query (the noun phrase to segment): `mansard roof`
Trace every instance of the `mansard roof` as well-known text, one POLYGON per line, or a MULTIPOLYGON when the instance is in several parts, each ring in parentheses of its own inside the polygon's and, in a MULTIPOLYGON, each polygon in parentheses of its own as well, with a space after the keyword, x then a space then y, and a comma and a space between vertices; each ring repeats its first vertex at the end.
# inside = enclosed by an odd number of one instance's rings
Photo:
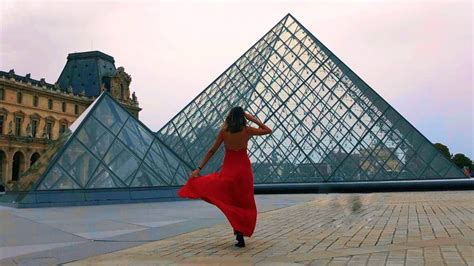
POLYGON ((111 77, 117 72, 114 62, 115 62, 113 57, 99 51, 89 51, 87 52, 72 53, 68 55, 66 64, 57 82, 61 88, 66 88, 71 87, 74 93, 79 93, 83 90, 86 97, 97 96, 101 93, 101 86, 104 82, 104 77, 111 77))

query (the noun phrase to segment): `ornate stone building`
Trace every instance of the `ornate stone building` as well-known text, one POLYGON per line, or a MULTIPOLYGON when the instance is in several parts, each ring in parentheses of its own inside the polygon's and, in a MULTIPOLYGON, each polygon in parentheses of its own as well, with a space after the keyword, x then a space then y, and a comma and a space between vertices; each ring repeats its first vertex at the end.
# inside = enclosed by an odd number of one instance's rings
POLYGON ((23 76, 17 75, 13 69, 7 72, 0 71, 0 191, 3 183, 17 181, 22 173, 37 160, 46 149, 50 143, 57 139, 93 101, 103 91, 107 91, 138 119, 140 109, 135 93, 130 93, 131 76, 125 72, 123 67, 115 67, 113 57, 98 51, 85 52, 69 54, 67 62, 58 80, 55 84, 48 83, 43 79, 38 80, 32 79, 30 73, 23 76))

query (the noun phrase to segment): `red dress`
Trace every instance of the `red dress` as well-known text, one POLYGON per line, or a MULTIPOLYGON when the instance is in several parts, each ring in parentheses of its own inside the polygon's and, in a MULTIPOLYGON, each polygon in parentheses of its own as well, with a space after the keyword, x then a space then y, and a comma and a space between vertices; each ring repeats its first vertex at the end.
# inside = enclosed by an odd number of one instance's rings
POLYGON ((230 223, 234 230, 240 231, 245 236, 249 237, 253 234, 256 223, 257 213, 254 195, 253 175, 250 161, 247 154, 247 149, 231 150, 225 148, 225 152, 224 159, 221 171, 202 176, 188 179, 185 185, 178 191, 178 195, 183 198, 201 199, 214 205, 222 211, 230 223))

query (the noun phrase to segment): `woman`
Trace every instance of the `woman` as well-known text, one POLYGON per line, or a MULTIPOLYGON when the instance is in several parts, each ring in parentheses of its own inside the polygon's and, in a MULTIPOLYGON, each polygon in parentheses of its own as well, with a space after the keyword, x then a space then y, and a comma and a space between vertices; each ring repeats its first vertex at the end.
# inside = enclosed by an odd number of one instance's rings
POLYGON ((217 206, 224 214, 233 228, 238 242, 236 247, 245 247, 245 242, 243 236, 251 237, 255 229, 257 213, 253 191, 253 175, 250 161, 247 154, 247 143, 251 136, 271 134, 272 130, 253 116, 247 113, 240 107, 233 107, 230 111, 213 145, 209 150, 198 167, 192 172, 190 177, 184 186, 179 190, 178 195, 184 198, 199 198, 217 206), (225 149, 224 160, 221 171, 203 176, 199 176, 200 171, 217 150, 223 141, 225 149), (259 128, 247 126, 247 119, 257 124, 259 128))

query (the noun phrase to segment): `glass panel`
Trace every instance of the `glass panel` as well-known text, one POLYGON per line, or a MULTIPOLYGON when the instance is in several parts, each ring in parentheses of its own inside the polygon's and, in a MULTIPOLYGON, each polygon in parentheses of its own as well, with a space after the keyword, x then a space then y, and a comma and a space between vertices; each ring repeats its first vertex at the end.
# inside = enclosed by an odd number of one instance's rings
POLYGON ((66 175, 65 175, 49 189, 77 189, 81 188, 77 183, 72 180, 73 179, 66 175))
POLYGON ((87 150, 80 142, 75 139, 74 138, 60 157, 58 161, 59 165, 64 169, 67 169, 68 173, 82 186, 84 187, 97 166, 99 162, 95 157, 90 154, 87 150))
POLYGON ((436 171, 438 177, 444 177, 448 170, 450 169, 451 165, 451 164, 446 157, 442 154, 438 153, 431 163, 430 165, 433 170, 436 171))
POLYGON ((419 148, 425 141, 423 138, 423 136, 413 129, 411 133, 411 134, 408 135, 405 140, 410 147, 415 150, 418 150, 419 148))
POLYGON ((143 158, 151 143, 154 137, 144 128, 137 122, 133 119, 128 119, 125 125, 121 131, 119 135, 120 140, 122 140, 124 144, 140 156, 140 158, 143 158))
POLYGON ((436 149, 431 143, 427 142, 426 141, 422 148, 418 151, 418 155, 426 162, 424 163, 430 163, 434 157, 435 156, 440 153, 436 150, 436 149))
POLYGON ((343 163, 339 166, 339 168, 332 178, 331 176, 330 182, 331 181, 357 181, 361 180, 361 176, 356 174, 361 163, 360 159, 360 155, 356 154, 351 154, 348 158, 347 157, 343 163))
POLYGON ((51 189, 54 184, 59 180, 68 175, 57 165, 55 165, 47 174, 38 187, 38 190, 46 190, 51 189))
POLYGON ((176 169, 176 165, 170 165, 163 152, 163 148, 160 146, 158 141, 155 141, 153 144, 144 160, 146 164, 150 166, 157 174, 169 184, 170 184, 172 179, 173 179, 174 173, 176 169))
POLYGON ((458 168, 454 165, 452 165, 450 169, 446 174, 445 177, 448 178, 463 178, 465 177, 463 173, 461 172, 459 168, 458 168))
POLYGON ((179 165, 174 175, 174 179, 172 180, 171 185, 183 185, 187 180, 191 172, 181 165, 179 165))
POLYGON ((288 176, 285 180, 285 182, 321 182, 324 180, 323 179, 313 164, 309 160, 305 160, 305 161, 295 164, 294 168, 291 171, 288 175, 288 176))
POLYGON ((105 163, 114 174, 121 179, 124 183, 128 184, 128 182, 131 177, 130 175, 135 172, 138 167, 140 163, 139 159, 134 156, 131 151, 118 141, 116 139, 107 154, 105 155, 104 160, 105 163))
POLYGON ((155 173, 148 167, 145 165, 141 165, 141 166, 138 170, 132 182, 129 186, 132 187, 143 187, 160 186, 164 186, 169 185, 165 182, 155 173))
POLYGON ((92 153, 96 155, 100 158, 102 158, 112 142, 114 137, 108 130, 106 130, 95 118, 91 117, 85 123, 77 135, 77 137, 92 153))
POLYGON ((101 164, 100 164, 97 169, 91 181, 88 185, 88 188, 108 188, 125 187, 125 184, 124 184, 116 179, 111 172, 107 170, 108 169, 101 164))
POLYGON ((120 106, 115 102, 108 97, 104 97, 104 98, 96 108, 93 114, 95 118, 107 127, 113 134, 117 134, 121 127, 122 127, 126 120, 130 115, 120 106))
POLYGON ((425 170, 426 165, 423 160, 420 159, 419 156, 415 156, 409 160, 406 166, 406 169, 413 175, 408 178, 412 179, 419 178, 424 170, 425 170))
POLYGON ((433 179, 441 177, 430 167, 427 167, 421 176, 421 178, 426 179, 433 179))

